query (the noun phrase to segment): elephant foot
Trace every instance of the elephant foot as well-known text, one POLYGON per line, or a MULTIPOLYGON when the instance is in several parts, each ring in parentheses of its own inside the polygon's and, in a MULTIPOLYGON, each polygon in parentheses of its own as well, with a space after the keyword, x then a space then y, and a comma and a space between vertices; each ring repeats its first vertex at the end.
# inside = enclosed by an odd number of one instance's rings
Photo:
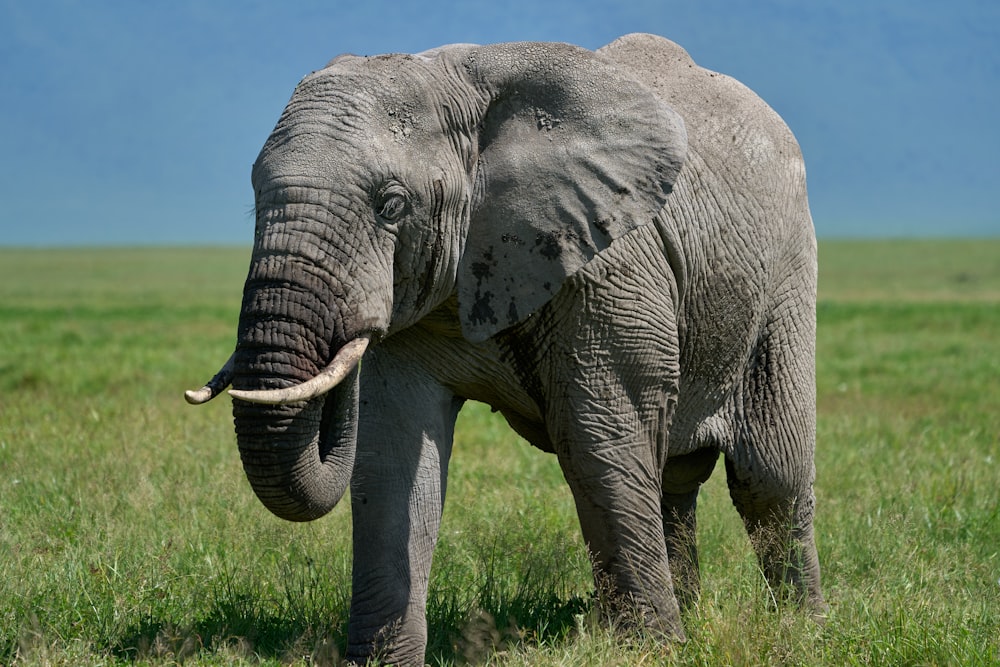
POLYGON ((603 622, 625 637, 651 638, 663 643, 682 643, 687 641, 681 618, 679 605, 673 596, 663 595, 652 601, 639 599, 632 594, 616 592, 602 576, 598 581, 596 594, 599 613, 603 622))
POLYGON ((627 611, 618 611, 610 624, 623 639, 652 640, 662 644, 686 643, 687 637, 679 617, 675 618, 654 615, 650 613, 644 613, 634 607, 627 611))
POLYGON ((809 598, 803 603, 803 607, 811 620, 820 625, 824 625, 828 620, 830 612, 830 605, 821 597, 817 598, 809 598))
POLYGON ((658 618, 651 624, 647 624, 646 630, 659 640, 665 643, 684 643, 688 640, 679 617, 675 619, 668 619, 658 618))

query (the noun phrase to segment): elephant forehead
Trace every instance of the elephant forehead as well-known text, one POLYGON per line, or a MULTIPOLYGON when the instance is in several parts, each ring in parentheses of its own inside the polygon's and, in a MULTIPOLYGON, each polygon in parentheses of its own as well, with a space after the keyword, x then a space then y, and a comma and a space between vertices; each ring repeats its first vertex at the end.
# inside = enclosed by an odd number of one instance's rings
POLYGON ((336 176, 351 176, 346 172, 356 170, 349 159, 350 147, 358 143, 353 140, 348 141, 343 135, 338 137, 329 126, 316 122, 302 122, 291 127, 285 126, 277 128, 268 140, 254 164, 252 171, 252 181, 256 190, 260 192, 270 188, 295 185, 323 188, 335 186, 335 181, 359 180, 355 178, 341 179, 336 176))
POLYGON ((322 86, 314 86, 309 90, 297 91, 262 148, 253 168, 253 182, 284 176, 327 174, 340 173, 351 164, 357 169, 377 167, 380 155, 385 155, 397 137, 411 134, 415 125, 398 120, 380 104, 362 92, 347 93, 322 86))
POLYGON ((430 104, 433 99, 433 88, 438 85, 439 73, 438 68, 430 66, 434 61, 406 54, 392 54, 372 57, 339 57, 326 67, 306 77, 300 83, 296 91, 310 91, 316 88, 323 90, 339 90, 352 95, 359 95, 380 106, 390 106, 392 102, 406 101, 411 104, 430 104))
POLYGON ((393 78, 366 76, 364 72, 342 72, 332 68, 312 75, 299 84, 274 130, 268 148, 286 143, 295 135, 308 134, 336 141, 351 138, 354 151, 370 146, 378 148, 419 135, 428 138, 442 135, 442 105, 431 85, 401 74, 393 78))

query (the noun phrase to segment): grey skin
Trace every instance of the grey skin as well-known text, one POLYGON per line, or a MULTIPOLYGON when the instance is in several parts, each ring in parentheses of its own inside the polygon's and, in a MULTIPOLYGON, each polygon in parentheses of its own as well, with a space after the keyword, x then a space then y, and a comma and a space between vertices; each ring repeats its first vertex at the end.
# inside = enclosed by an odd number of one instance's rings
POLYGON ((426 641, 425 603, 430 565, 442 513, 455 418, 466 399, 488 403, 529 443, 556 455, 572 491, 597 578, 606 583, 612 620, 683 640, 680 609, 699 595, 694 513, 698 491, 723 454, 729 487, 770 585, 820 613, 824 607, 813 534, 815 417, 814 367, 816 250, 800 150, 783 121, 752 92, 731 78, 699 68, 680 47, 660 37, 626 35, 595 53, 565 44, 454 45, 419 55, 343 56, 302 80, 253 167, 256 215, 255 241, 232 362, 191 401, 199 403, 233 383, 233 410, 240 453, 250 484, 269 510, 291 521, 310 521, 328 512, 351 486, 355 554, 347 652, 351 659, 421 665, 426 641), (265 393, 309 381, 335 359, 335 381, 282 398, 265 393))

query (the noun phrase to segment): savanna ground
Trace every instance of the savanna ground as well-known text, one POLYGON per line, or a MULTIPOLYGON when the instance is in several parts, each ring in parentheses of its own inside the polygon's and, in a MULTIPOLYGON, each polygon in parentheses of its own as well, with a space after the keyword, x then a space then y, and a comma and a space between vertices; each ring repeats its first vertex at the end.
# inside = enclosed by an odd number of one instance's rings
MULTIPOLYGON (((771 602, 726 489, 721 465, 703 491, 699 517, 703 586, 702 602, 684 618, 690 641, 672 647, 614 636, 593 620, 590 571, 567 488, 553 457, 531 449, 484 407, 470 404, 460 417, 445 517, 433 570, 428 661, 433 664, 480 662, 520 665, 989 665, 1000 658, 1000 241, 821 242, 818 362, 818 543, 831 615, 822 627, 771 602)), ((351 530, 347 502, 314 524, 286 524, 265 512, 242 477, 227 398, 196 409, 182 402, 182 391, 206 380, 231 351, 247 249, 7 250, 0 250, 0 664, 335 664, 344 642, 349 588, 351 530)))

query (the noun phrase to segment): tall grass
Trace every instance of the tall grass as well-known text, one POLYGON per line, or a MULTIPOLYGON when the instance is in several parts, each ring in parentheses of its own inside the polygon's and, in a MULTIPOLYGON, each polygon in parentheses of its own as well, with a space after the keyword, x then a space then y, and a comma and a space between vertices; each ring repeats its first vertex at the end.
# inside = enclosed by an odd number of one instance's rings
MULTIPOLYGON (((671 646, 614 636, 593 618, 589 569, 569 493, 554 459, 523 444, 489 409, 470 404, 460 416, 446 510, 432 574, 428 660, 434 664, 481 662, 519 665, 1000 664, 1000 307, 1000 242, 911 242, 822 242, 818 356, 818 541, 831 617, 819 626, 792 610, 773 606, 728 495, 721 466, 703 492, 698 514, 703 578, 702 602, 685 617, 689 642, 671 646)), ((242 477, 227 400, 192 409, 179 396, 209 376, 232 349, 246 249, 117 249, 113 250, 0 250, 0 664, 295 664, 335 664, 343 650, 349 597, 351 528, 347 506, 311 524, 285 524, 262 509, 242 477)))

